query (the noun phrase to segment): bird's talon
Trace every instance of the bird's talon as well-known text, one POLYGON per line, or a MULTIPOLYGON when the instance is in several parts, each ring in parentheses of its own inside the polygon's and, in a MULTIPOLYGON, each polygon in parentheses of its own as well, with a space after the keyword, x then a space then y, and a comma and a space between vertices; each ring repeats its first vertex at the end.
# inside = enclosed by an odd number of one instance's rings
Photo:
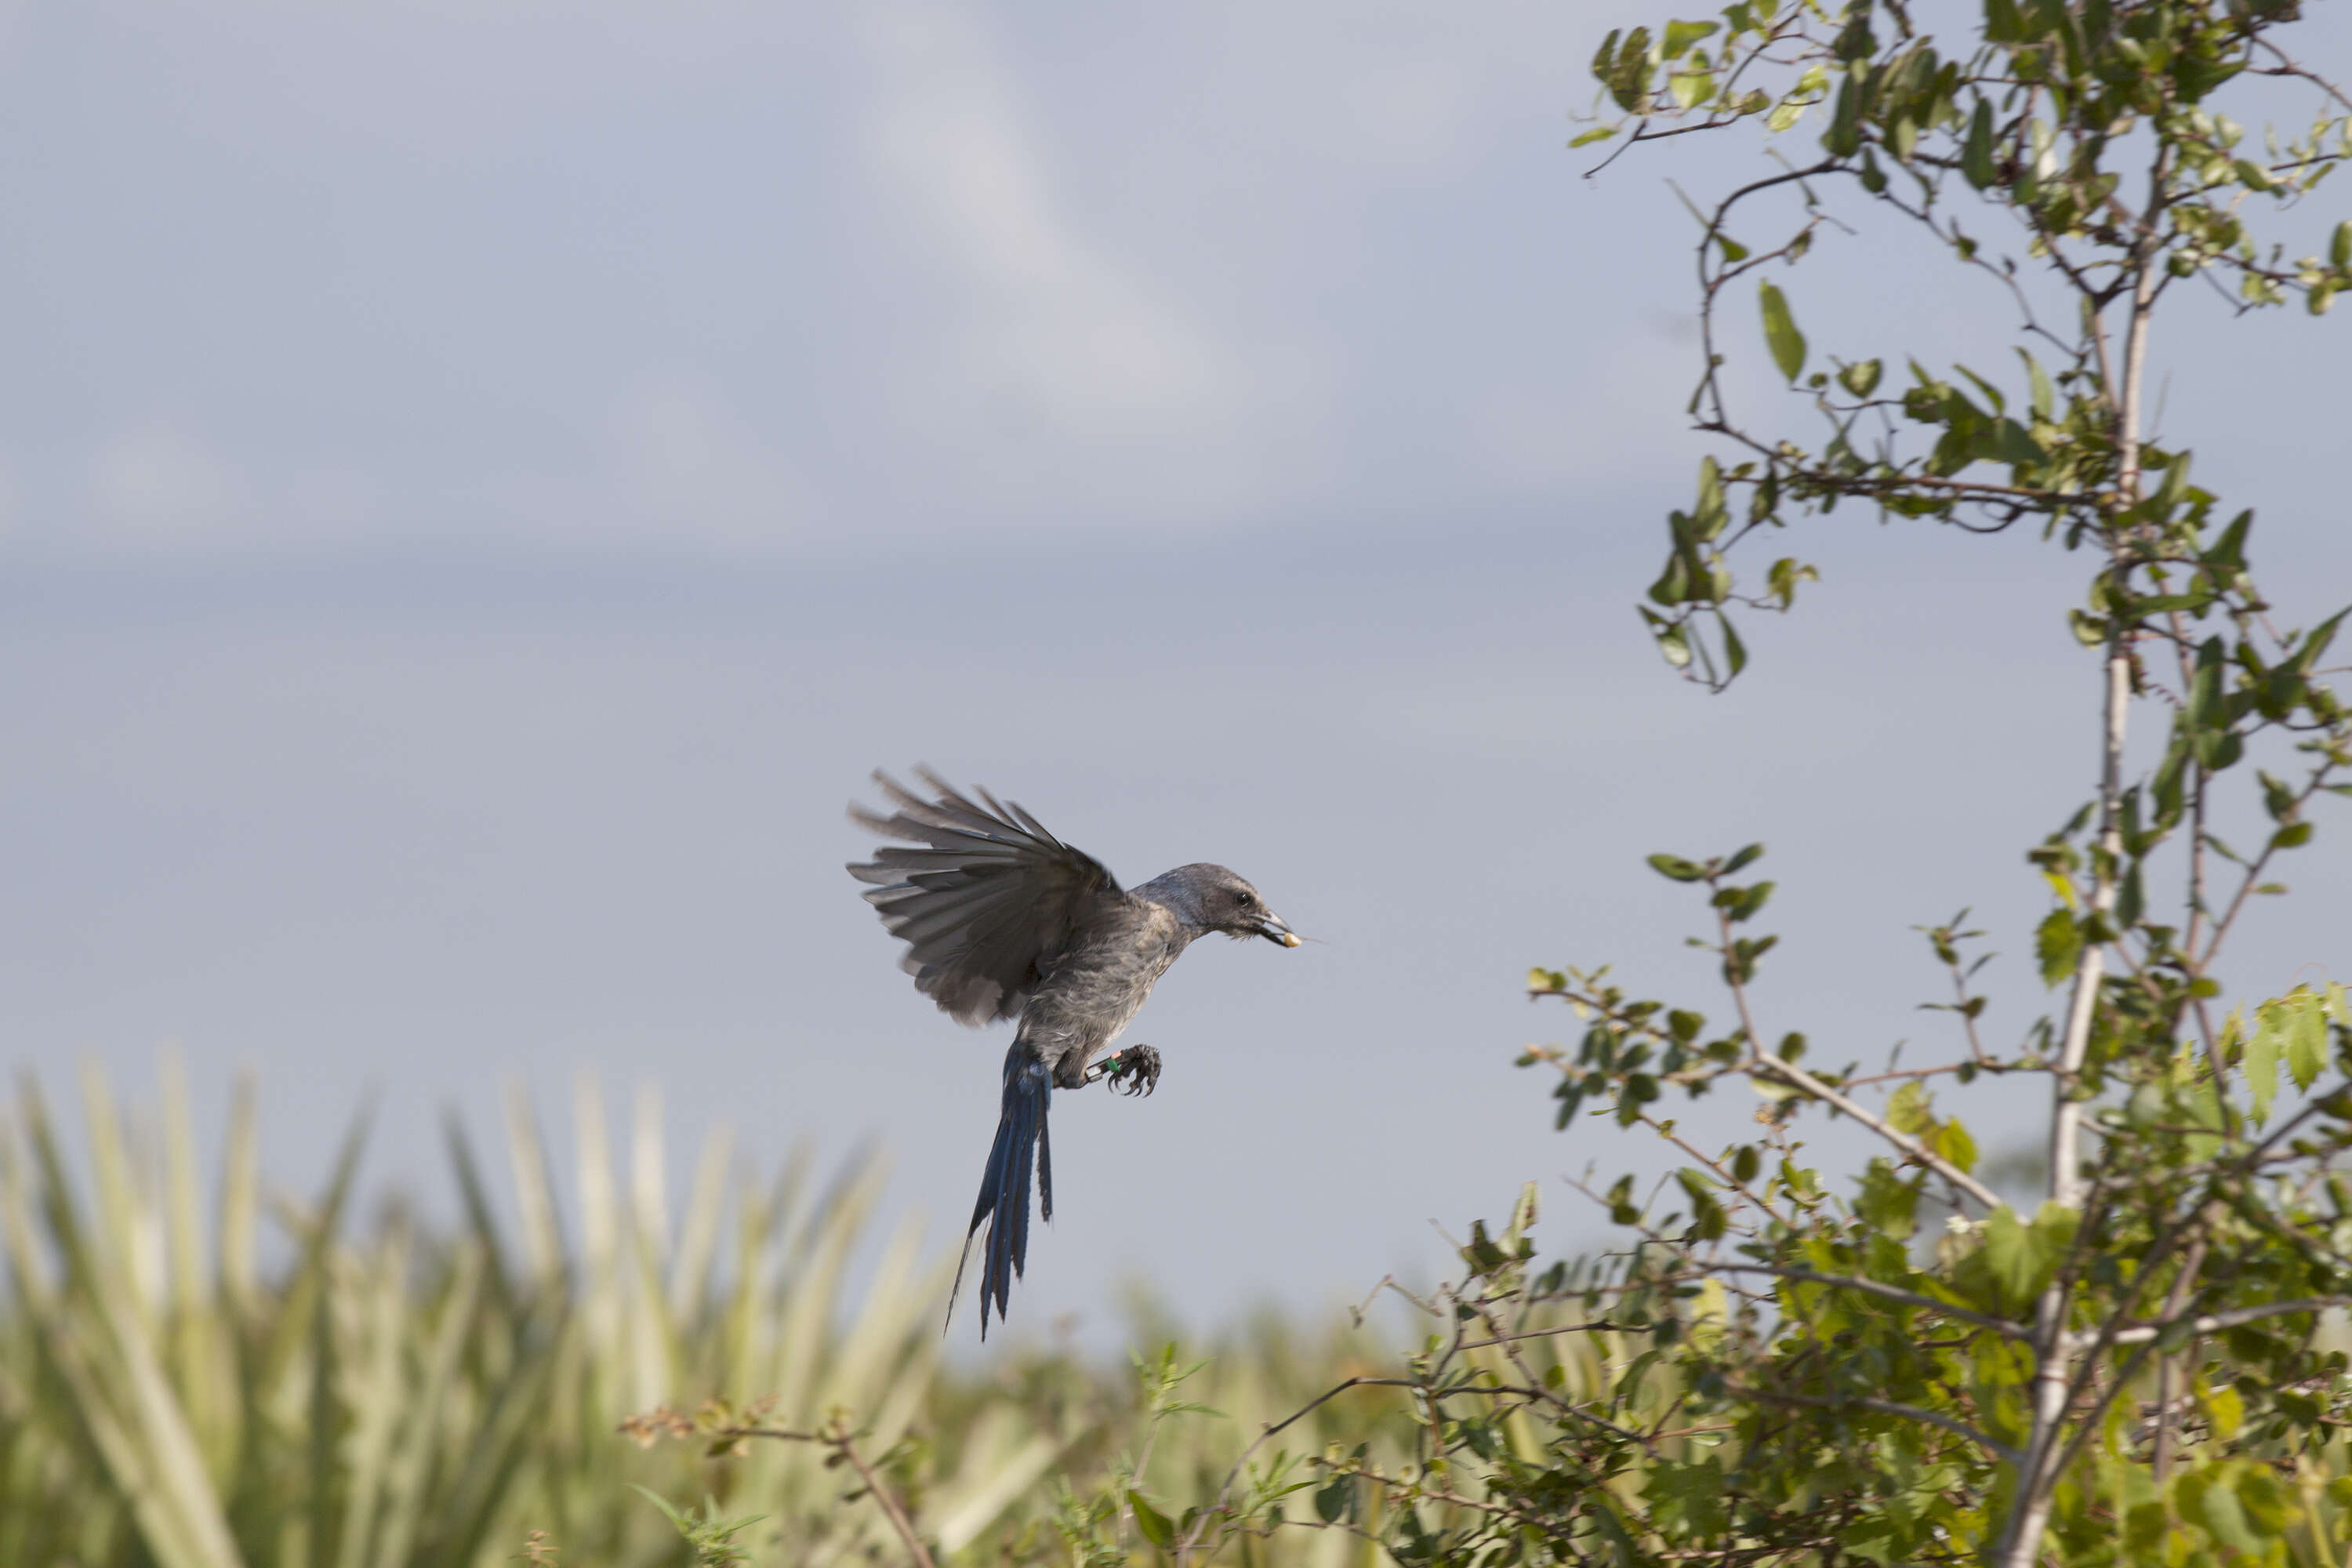
POLYGON ((1104 1077, 1114 1088, 1130 1096, 1148 1095, 1155 1089, 1161 1069, 1160 1054, 1148 1045, 1126 1047, 1108 1058, 1104 1077))

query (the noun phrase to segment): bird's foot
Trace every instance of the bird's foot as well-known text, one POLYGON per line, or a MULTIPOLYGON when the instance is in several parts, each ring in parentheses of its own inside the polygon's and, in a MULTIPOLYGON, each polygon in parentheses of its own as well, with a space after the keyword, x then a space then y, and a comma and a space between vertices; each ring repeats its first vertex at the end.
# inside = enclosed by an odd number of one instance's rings
POLYGON ((1100 1073, 1114 1088, 1130 1095, 1148 1095, 1155 1089, 1161 1072, 1161 1057, 1156 1049, 1147 1045, 1137 1045, 1125 1047, 1105 1058, 1099 1065, 1100 1073))

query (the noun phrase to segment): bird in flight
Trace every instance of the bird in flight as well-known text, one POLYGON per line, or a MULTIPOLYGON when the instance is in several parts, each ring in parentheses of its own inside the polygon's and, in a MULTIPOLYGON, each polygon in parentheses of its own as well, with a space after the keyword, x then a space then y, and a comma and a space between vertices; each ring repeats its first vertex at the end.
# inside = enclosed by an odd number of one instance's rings
POLYGON ((928 801, 878 770, 875 776, 891 808, 888 816, 852 805, 851 819, 870 832, 920 847, 878 847, 871 861, 848 865, 890 933, 908 944, 900 964, 944 1012, 970 1026, 1017 1018, 1016 1033, 1003 1063, 1001 1115, 950 1300, 950 1318, 974 1239, 985 1224, 980 1324, 984 1342, 992 1302, 1003 1321, 1013 1279, 1024 1272, 1033 1162, 1045 1220, 1054 1214, 1047 1105, 1054 1088, 1078 1089, 1101 1078, 1131 1094, 1150 1092, 1162 1070, 1159 1052, 1141 1044, 1102 1055, 1141 1008, 1157 981, 1194 939, 1214 932, 1295 947, 1301 942, 1244 879, 1222 866, 1193 862, 1126 890, 1098 861, 1056 838, 1024 809, 976 789, 977 802, 921 767, 916 774, 937 796, 928 801))

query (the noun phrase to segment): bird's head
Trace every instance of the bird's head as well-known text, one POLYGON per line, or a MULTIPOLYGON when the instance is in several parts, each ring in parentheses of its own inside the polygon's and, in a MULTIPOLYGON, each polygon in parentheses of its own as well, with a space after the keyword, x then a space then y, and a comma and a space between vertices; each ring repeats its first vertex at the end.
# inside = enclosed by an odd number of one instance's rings
POLYGON ((1164 874, 1136 891, 1165 906, 1197 931, 1218 931, 1238 938, 1261 937, 1288 948, 1298 945, 1301 939, 1272 910, 1252 885, 1227 868, 1209 863, 1192 863, 1164 874))

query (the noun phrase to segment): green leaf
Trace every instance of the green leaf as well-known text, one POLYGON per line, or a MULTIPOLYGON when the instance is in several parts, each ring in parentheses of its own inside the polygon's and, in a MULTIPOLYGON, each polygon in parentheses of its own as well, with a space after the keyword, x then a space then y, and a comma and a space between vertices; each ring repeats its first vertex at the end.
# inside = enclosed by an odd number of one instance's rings
POLYGON ((1916 1137, 1932 1128, 1933 1122, 1930 1095, 1918 1079, 1911 1079, 1903 1083, 1890 1098, 1885 1108, 1885 1121, 1897 1131, 1916 1137))
POLYGON ((2047 454, 2032 437, 2023 425, 2011 417, 2000 420, 1996 437, 2000 458, 2013 466, 2037 465, 2047 461, 2047 454))
POLYGON ((2298 674, 2308 674, 2320 656, 2331 644, 2341 624, 2352 609, 2338 613, 2321 623, 2309 633, 2289 663, 2298 674))
POLYGON ((1728 885, 1715 896, 1715 908, 1723 911, 1734 924, 1754 919, 1771 895, 1774 884, 1769 881, 1758 881, 1740 889, 1728 885))
POLYGON ((1874 150, 1866 147, 1862 150, 1863 165, 1858 178, 1864 188, 1874 195, 1881 194, 1886 189, 1888 183, 1887 175, 1878 163, 1874 150))
POLYGON ((1690 882, 1701 879, 1706 874, 1703 868, 1688 860, 1669 854, 1658 853, 1646 857, 1646 863, 1662 875, 1676 881, 1690 882))
POLYGON ((2258 1014, 2257 1028, 2245 1043, 2241 1061, 2252 1100, 2252 1118, 2258 1126, 2265 1121, 2277 1088, 2277 1066, 2284 1036, 2273 1010, 2276 1004, 2267 1004, 2258 1014))
POLYGON ((689 1535, 693 1516, 683 1511, 660 1495, 641 1485, 633 1482, 628 1484, 657 1507, 682 1536, 689 1535))
POLYGON ((1963 1172, 1973 1172, 1979 1157, 1979 1151, 1974 1140, 1960 1121, 1956 1119, 1943 1124, 1929 1141, 1937 1153, 1948 1163, 1963 1172))
POLYGON ((1883 363, 1875 358, 1842 366, 1837 373, 1837 380, 1849 393, 1859 398, 1868 398, 1881 382, 1883 372, 1883 363))
POLYGON ((1769 280, 1759 281, 1759 297, 1764 330, 1773 360, 1788 381, 1794 383, 1803 370, 1807 356, 1807 342, 1793 321, 1784 294, 1769 280))
POLYGON ((1760 843, 1752 843, 1744 847, 1728 858, 1722 868, 1724 874, 1728 875, 1737 873, 1761 857, 1765 851, 1765 847, 1760 843))
POLYGON ((1990 100, 1980 99, 1977 104, 1964 144, 1961 162, 1963 174, 1974 188, 1982 190, 1994 184, 1999 176, 1992 154, 1992 108, 1990 100))
POLYGON ((1907 115, 1897 115, 1887 127, 1887 144, 1898 162, 1908 163, 1916 148, 1918 128, 1916 122, 1907 115))
POLYGON ((1656 1518, 1696 1539, 1721 1534, 1728 1526, 1729 1514, 1723 1500, 1727 1483, 1722 1458, 1711 1454, 1700 1464, 1654 1461, 1647 1468, 1643 1489, 1644 1500, 1656 1518))
POLYGON ((1677 536, 1678 546, 1669 557, 1658 579, 1648 588, 1648 596, 1655 603, 1666 605, 1679 605, 1692 597, 1692 576, 1688 549, 1681 547, 1681 540, 1686 531, 1687 521, 1684 514, 1675 511, 1670 518, 1677 536))
MULTIPOLYGON (((2235 1555, 2258 1556, 2264 1554, 2264 1540, 2250 1522, 2233 1483, 2241 1478, 2234 1467, 2222 1466, 2198 1492, 2194 1514, 2214 1539, 2235 1555)), ((2184 1505, 2184 1515, 2191 1511, 2184 1505)))
POLYGON ((1679 58, 1694 45, 1711 36, 1718 30, 1719 24, 1713 21, 1670 20, 1664 31, 1663 54, 1667 60, 1679 58))
POLYGON ((1130 1488, 1126 1493, 1140 1533, 1155 1546, 1164 1551, 1171 1548, 1175 1537, 1172 1522, 1139 1491, 1130 1488))
POLYGON ((2200 559, 2205 566, 2225 570, 2242 570, 2245 564, 2244 549, 2253 518, 2252 510, 2249 510, 2239 512, 2225 528, 2220 537, 2200 554, 2200 559))
POLYGON ((2053 385, 2047 374, 2032 354, 2021 347, 2016 351, 2024 363, 2029 379, 2031 408, 2037 418, 2047 421, 2053 417, 2054 396, 2053 385))
POLYGON ((2046 986, 2054 986, 2072 973, 2080 957, 2083 942, 2081 928, 2072 914, 2063 908, 2052 910, 2037 929, 2036 945, 2041 974, 2046 986))
POLYGON ((2244 1425, 2244 1409, 2242 1400, 2232 1385, 2224 1384, 2214 1389, 2199 1388, 2197 1394, 2198 1403, 2204 1410, 2212 1425, 2215 1436, 2224 1442, 2233 1439, 2244 1425))
POLYGON ((1801 563, 1792 558, 1782 558, 1773 563, 1767 574, 1768 587, 1772 595, 1779 600, 1783 608, 1792 607, 1797 584, 1801 581, 1819 581, 1819 573, 1813 566, 1801 563))
POLYGON ((1841 80, 1832 110, 1832 122, 1822 137, 1823 147, 1833 155, 1842 158, 1851 157, 1861 146, 1856 122, 1857 100, 1853 78, 1848 74, 1841 80))
POLYGON ((1727 509, 1719 465, 1711 456, 1701 459, 1698 477, 1697 494, 1687 525, 1691 538, 1700 541, 1713 541, 1719 535, 1727 520, 1727 509))
POLYGON ((2352 220, 2345 220, 2337 225, 2332 234, 2330 245, 2330 258, 2333 265, 2338 268, 2352 267, 2352 220))
MULTIPOLYGON (((1675 668, 1685 668, 1692 661, 1686 636, 1681 625, 1645 607, 1636 606, 1667 662, 1675 668)), ((1654 597, 1658 595, 1660 587, 1654 585, 1651 591, 1654 597)))
POLYGON ((2286 1015, 2284 1024, 2284 1055, 2291 1076, 2299 1090, 2307 1090, 2326 1068, 2327 1058, 2327 1005, 2325 997, 2300 986, 2281 1003, 2286 1015))
POLYGON ((1621 30, 1612 28, 1606 35, 1596 51, 1590 67, 1591 74, 1606 85, 1615 67, 1622 37, 1621 30))
POLYGON ((1983 1258, 1994 1279, 2011 1303, 2021 1303, 2031 1299, 2040 1268, 2034 1252, 2032 1233, 2006 1204, 1993 1210, 1982 1224, 1983 1258))
POLYGON ((1999 416, 2006 414, 2006 398, 1999 388, 1963 364, 1955 366, 1958 373, 1978 388, 1993 415, 1999 416))
POLYGON ((2079 1222, 2079 1215, 2054 1203, 2045 1203, 2031 1225, 2024 1222, 2006 1205, 1995 1209, 1983 1223, 1983 1262, 2010 1306, 2021 1307, 2034 1299, 2050 1282, 2079 1222))
POLYGON ((1571 150, 1608 139, 1616 133, 1618 127, 1613 125, 1597 125, 1574 136, 1567 145, 1571 150))
POLYGON ((1608 89, 1620 109, 1629 112, 1639 112, 1646 107, 1646 89, 1651 68, 1649 55, 1651 37, 1648 28, 1636 26, 1620 41, 1615 31, 1610 32, 1594 61, 1594 73, 1608 89))

